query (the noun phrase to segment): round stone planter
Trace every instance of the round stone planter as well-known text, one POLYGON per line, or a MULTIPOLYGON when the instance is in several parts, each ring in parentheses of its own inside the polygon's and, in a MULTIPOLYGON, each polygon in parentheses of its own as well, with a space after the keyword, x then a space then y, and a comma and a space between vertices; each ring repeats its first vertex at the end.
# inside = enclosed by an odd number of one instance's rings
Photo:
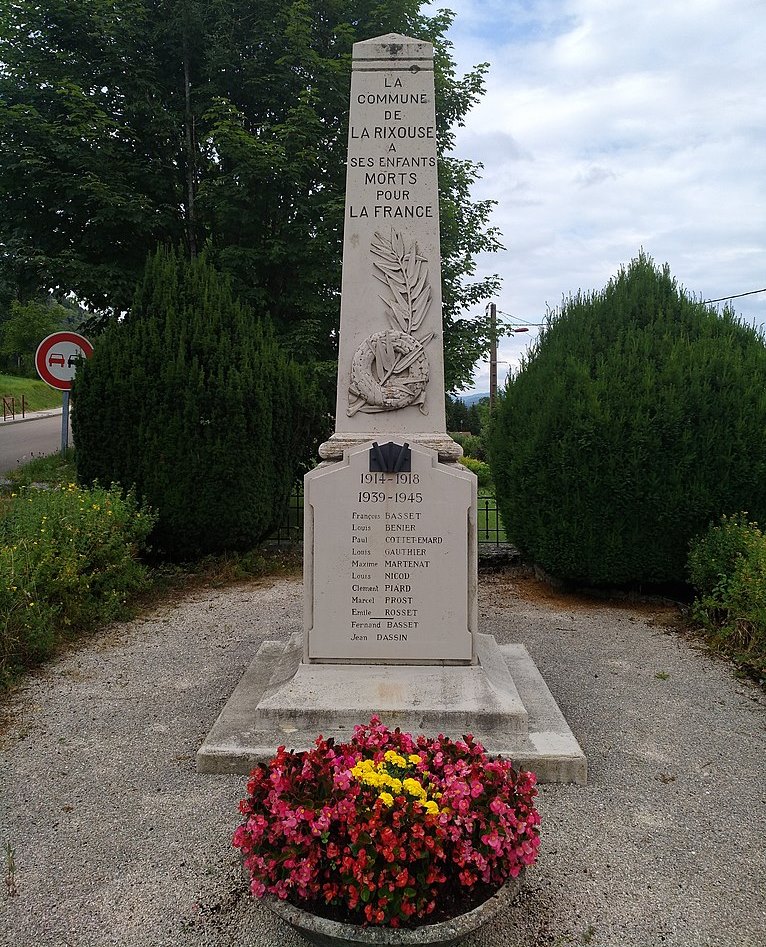
POLYGON ((464 938, 489 922, 514 899, 522 884, 524 875, 523 869, 518 878, 511 879, 490 898, 469 912, 446 921, 424 925, 415 929, 397 929, 377 926, 367 927, 330 920, 306 911, 274 896, 268 895, 262 899, 268 908, 288 924, 307 941, 317 947, 353 947, 359 945, 430 945, 434 947, 449 947, 460 944, 464 938))

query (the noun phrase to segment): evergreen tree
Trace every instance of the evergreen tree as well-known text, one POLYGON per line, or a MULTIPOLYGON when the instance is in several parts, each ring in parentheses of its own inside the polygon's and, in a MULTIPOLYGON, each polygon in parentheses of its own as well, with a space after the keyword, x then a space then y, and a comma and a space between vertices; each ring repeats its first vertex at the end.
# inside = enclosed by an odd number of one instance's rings
POLYGON ((463 400, 457 397, 453 397, 447 394, 445 403, 446 423, 447 430, 451 432, 466 432, 469 430, 468 425, 468 407, 463 400))
POLYGON ((321 432, 316 396, 302 369, 289 360, 275 340, 271 327, 234 298, 228 285, 203 255, 189 264, 176 253, 161 248, 149 259, 129 317, 100 336, 92 358, 79 370, 73 394, 73 426, 79 479, 135 486, 140 499, 149 503, 160 515, 152 539, 162 552, 176 558, 194 557, 203 553, 252 548, 280 524, 300 465, 312 456, 321 432))
POLYGON ((600 292, 567 298, 527 355, 519 371, 508 383, 492 419, 489 450, 499 505, 509 536, 525 556, 559 577, 594 584, 683 582, 689 541, 713 520, 745 509, 757 521, 766 521, 766 349, 761 332, 741 323, 729 309, 721 313, 692 299, 678 287, 667 266, 660 270, 643 253, 600 292))

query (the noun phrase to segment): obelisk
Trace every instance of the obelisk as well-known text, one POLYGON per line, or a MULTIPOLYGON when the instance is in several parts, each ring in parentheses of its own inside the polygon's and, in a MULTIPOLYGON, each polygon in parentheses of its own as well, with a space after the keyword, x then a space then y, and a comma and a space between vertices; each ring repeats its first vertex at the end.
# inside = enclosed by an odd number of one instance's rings
POLYGON ((335 435, 319 449, 323 459, 341 459, 344 448, 395 433, 437 451, 442 461, 459 459, 462 449, 447 436, 445 427, 441 273, 433 44, 394 33, 354 44, 352 70, 343 256, 339 357, 335 435))
POLYGON ((440 243, 433 52, 432 44, 394 34, 355 44, 353 52, 345 214, 336 423, 335 436, 320 448, 320 455, 331 462, 306 476, 304 502, 305 660, 344 663, 420 664, 476 663, 476 478, 453 462, 462 452, 445 431, 440 243))

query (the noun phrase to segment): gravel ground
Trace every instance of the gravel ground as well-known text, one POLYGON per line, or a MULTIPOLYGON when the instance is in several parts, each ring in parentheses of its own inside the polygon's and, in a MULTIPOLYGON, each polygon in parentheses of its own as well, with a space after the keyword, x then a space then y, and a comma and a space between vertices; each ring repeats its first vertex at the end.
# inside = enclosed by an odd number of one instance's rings
MULTIPOLYGON (((132 623, 116 626, 37 673, 1 708, 0 839, 6 876, 8 843, 14 851, 13 896, 0 892, 0 943, 20 947, 148 947, 214 945, 301 947, 303 943, 249 897, 230 838, 238 820, 237 803, 244 790, 244 777, 197 775, 194 753, 262 640, 284 638, 301 625, 301 585, 298 579, 282 579, 199 593, 132 623)), ((589 786, 542 786, 543 851, 515 905, 489 930, 466 940, 465 947, 602 945, 756 947, 766 945, 766 747, 764 694, 665 626, 673 611, 656 605, 618 605, 558 595, 518 571, 508 570, 481 575, 481 628, 501 642, 525 642, 589 758, 589 786)))

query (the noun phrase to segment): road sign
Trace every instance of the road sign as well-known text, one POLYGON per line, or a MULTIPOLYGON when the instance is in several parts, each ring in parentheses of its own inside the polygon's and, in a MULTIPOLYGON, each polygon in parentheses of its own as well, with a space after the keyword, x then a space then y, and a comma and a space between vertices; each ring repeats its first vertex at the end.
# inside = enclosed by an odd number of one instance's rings
POLYGON ((53 388, 68 392, 71 388, 76 369, 80 361, 91 356, 93 351, 91 343, 83 336, 77 333, 68 331, 60 331, 46 337, 40 344, 36 352, 35 361, 37 372, 41 379, 53 388))

